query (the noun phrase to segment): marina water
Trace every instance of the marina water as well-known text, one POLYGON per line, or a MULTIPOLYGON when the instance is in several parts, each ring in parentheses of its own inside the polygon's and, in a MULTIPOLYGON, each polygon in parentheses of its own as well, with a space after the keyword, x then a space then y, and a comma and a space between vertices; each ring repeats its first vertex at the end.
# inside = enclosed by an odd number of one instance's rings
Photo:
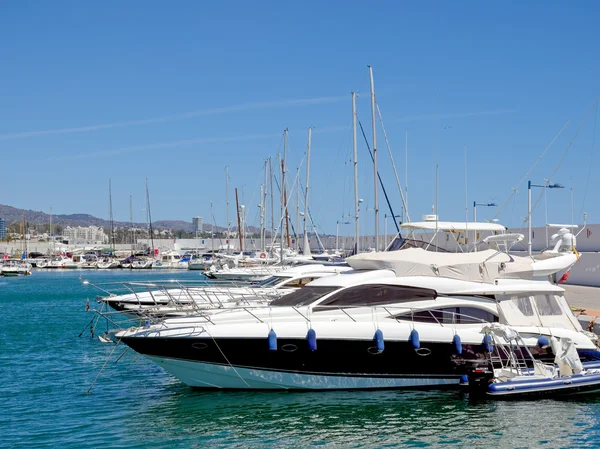
POLYGON ((600 398, 530 401, 474 401, 455 390, 330 392, 269 392, 195 391, 173 378, 157 366, 129 351, 114 363, 126 348, 100 342, 87 331, 77 337, 93 316, 85 310, 86 298, 92 303, 99 290, 80 282, 80 276, 93 283, 182 279, 199 280, 198 272, 57 271, 37 272, 26 278, 0 278, 0 392, 2 411, 0 415, 0 448, 78 448, 309 447, 421 447, 458 446, 506 448, 525 447, 600 447, 600 398), (85 394, 113 350, 112 356, 89 394, 85 394))

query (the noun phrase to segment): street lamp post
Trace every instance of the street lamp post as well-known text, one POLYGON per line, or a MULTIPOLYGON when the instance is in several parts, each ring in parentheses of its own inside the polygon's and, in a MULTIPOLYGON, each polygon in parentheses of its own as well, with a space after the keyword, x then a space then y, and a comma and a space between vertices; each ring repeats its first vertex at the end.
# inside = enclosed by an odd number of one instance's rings
MULTIPOLYGON (((477 220, 477 206, 486 207, 497 207, 497 204, 492 202, 493 203, 477 203, 475 200, 473 203, 473 219, 476 224, 477 220)), ((474 245, 474 251, 477 251, 477 231, 473 231, 475 232, 474 245)))
POLYGON ((477 206, 486 207, 497 207, 497 204, 495 203, 477 203, 475 200, 473 203, 473 210, 474 218, 474 222, 477 222, 477 206))
POLYGON ((350 224, 350 222, 346 221, 336 221, 336 246, 335 251, 339 250, 339 224, 350 224))
POLYGON ((531 213, 532 215, 531 206, 531 187, 545 188, 544 189, 564 188, 564 186, 558 183, 550 184, 547 181, 546 185, 536 185, 531 183, 531 181, 528 181, 528 214, 527 218, 528 224, 528 253, 530 257, 532 254, 532 224, 531 213))

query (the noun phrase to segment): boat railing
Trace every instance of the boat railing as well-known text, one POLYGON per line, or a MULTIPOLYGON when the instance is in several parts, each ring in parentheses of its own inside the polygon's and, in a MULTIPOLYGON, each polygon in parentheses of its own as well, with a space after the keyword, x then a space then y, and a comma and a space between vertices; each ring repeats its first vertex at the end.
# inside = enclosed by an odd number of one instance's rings
MULTIPOLYGON (((349 318, 353 322, 365 322, 364 315, 370 311, 372 316, 372 321, 376 324, 380 323, 382 319, 391 319, 400 324, 413 324, 417 323, 430 324, 436 324, 442 327, 452 327, 462 324, 482 326, 491 323, 481 318, 461 312, 450 312, 442 308, 428 309, 400 306, 380 306, 364 307, 356 306, 350 307, 328 306, 319 306, 318 312, 307 306, 286 306, 293 311, 309 325, 313 321, 312 317, 326 310, 330 312, 337 311, 349 318), (424 311, 432 312, 430 321, 425 321, 414 318, 415 313, 424 311), (433 314, 438 313, 442 315, 442 321, 433 314)), ((282 306, 274 307, 254 303, 250 305, 240 305, 228 307, 228 311, 245 312, 259 323, 271 322, 278 317, 277 311, 282 309, 282 306)), ((198 307, 198 315, 206 316, 210 314, 211 308, 198 307)), ((216 320, 213 324, 218 325, 220 321, 216 320)))
POLYGON ((534 375, 539 374, 535 368, 537 364, 546 365, 536 360, 521 336, 518 332, 506 326, 499 327, 491 326, 491 329, 485 329, 486 333, 489 337, 492 345, 491 351, 487 352, 488 360, 492 368, 498 372, 500 378, 508 377, 534 375), (533 363, 534 369, 529 369, 533 363))

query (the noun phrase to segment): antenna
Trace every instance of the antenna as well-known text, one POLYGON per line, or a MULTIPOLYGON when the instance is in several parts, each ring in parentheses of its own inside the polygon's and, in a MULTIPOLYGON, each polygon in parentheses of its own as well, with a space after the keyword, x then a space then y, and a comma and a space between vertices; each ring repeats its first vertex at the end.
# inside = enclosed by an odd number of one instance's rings
POLYGON ((468 242, 467 238, 468 232, 468 220, 469 222, 468 215, 468 183, 467 160, 467 146, 468 145, 464 144, 464 164, 465 186, 465 221, 465 241, 468 242))

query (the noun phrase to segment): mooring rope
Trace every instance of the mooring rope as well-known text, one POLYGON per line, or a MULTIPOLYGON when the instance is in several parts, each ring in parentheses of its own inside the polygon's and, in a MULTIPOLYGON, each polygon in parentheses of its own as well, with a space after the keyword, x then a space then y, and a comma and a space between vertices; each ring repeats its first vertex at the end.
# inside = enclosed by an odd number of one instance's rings
POLYGON ((121 341, 120 338, 119 340, 115 345, 115 346, 109 355, 101 369, 94 380, 85 394, 90 394, 91 390, 95 384, 99 377, 102 372, 106 366, 108 362, 117 348, 121 341))

